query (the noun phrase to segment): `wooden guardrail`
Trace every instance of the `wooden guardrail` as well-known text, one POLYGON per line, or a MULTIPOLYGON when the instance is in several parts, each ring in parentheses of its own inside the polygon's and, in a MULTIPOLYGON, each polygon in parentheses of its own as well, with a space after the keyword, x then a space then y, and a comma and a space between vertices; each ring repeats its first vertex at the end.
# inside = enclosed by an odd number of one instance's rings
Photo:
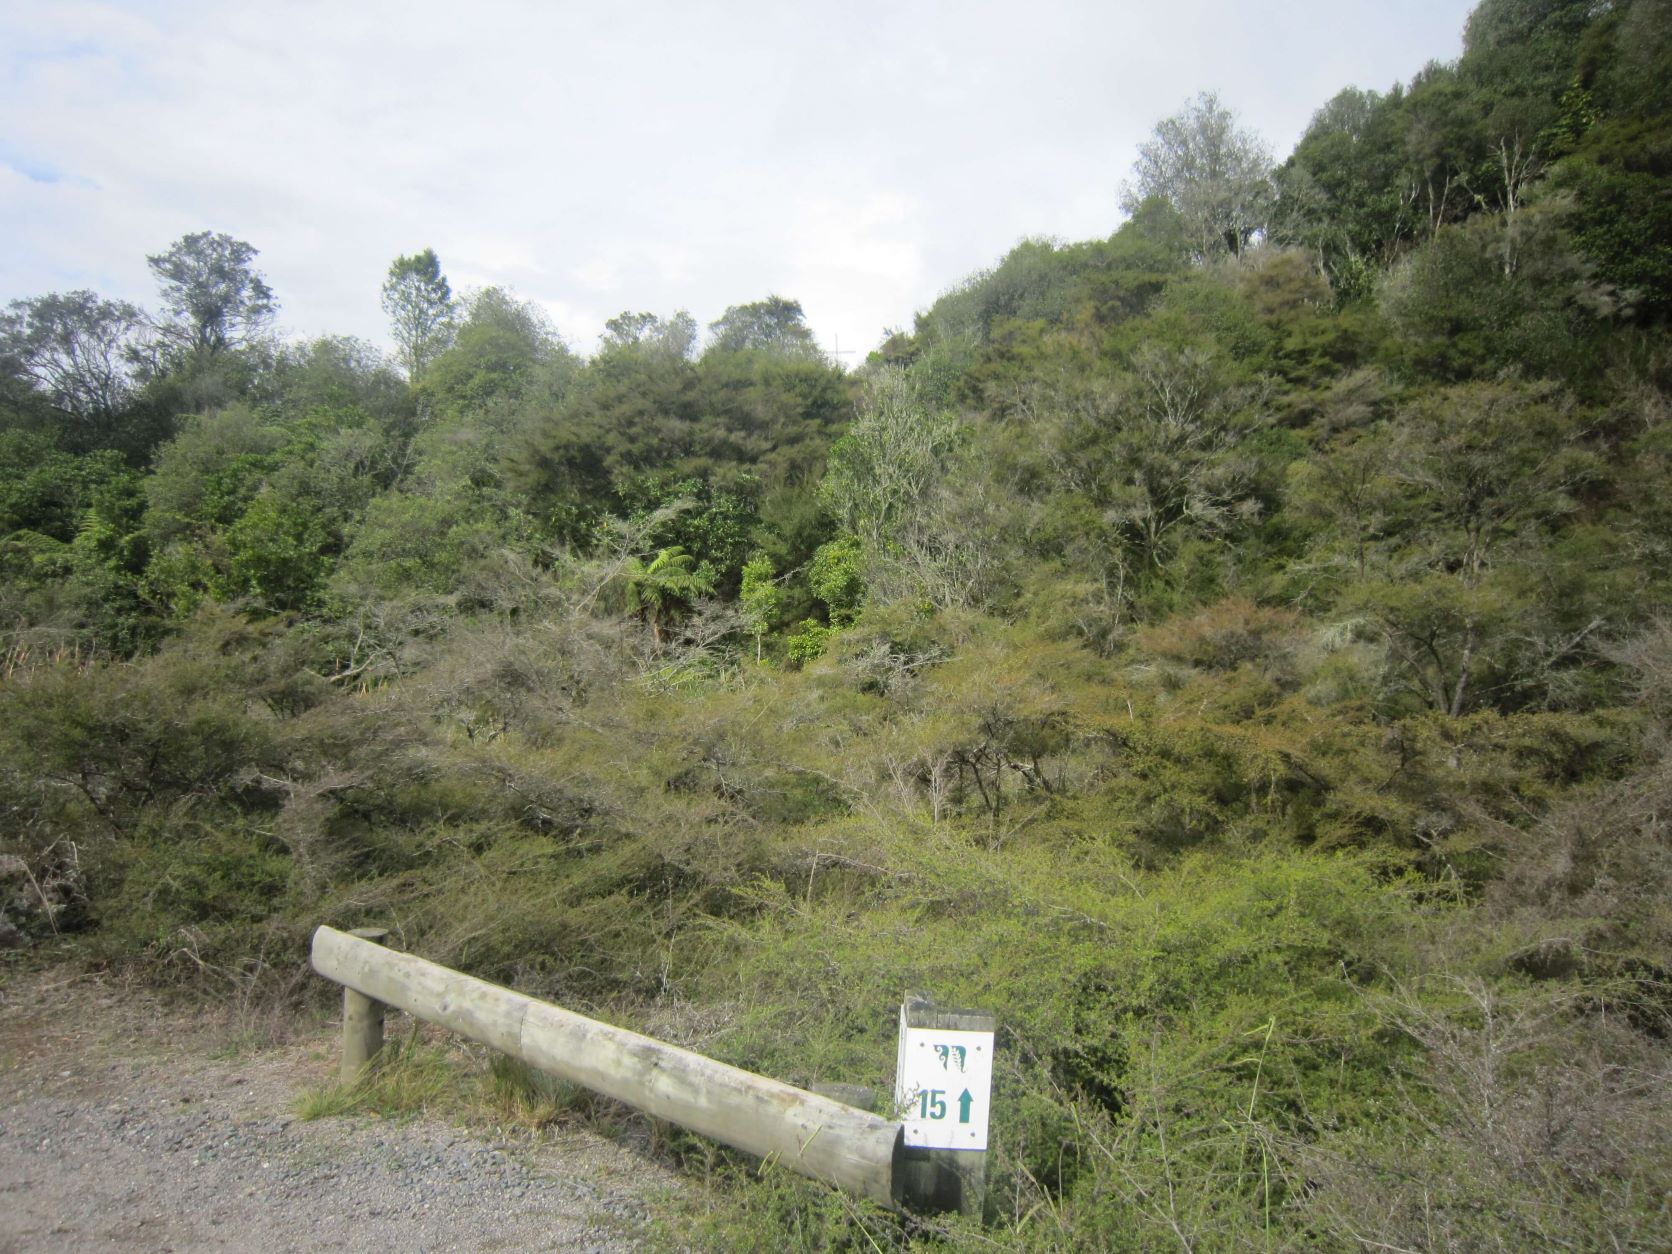
POLYGON ((313 936, 311 961, 317 973, 345 987, 343 1073, 352 1079, 375 1054, 382 1041, 382 1007, 388 1004, 518 1058, 539 1069, 726 1144, 888 1206, 899 1206, 897 1162, 902 1158, 902 1125, 865 1111, 578 1014, 376 943, 375 934, 355 935, 321 925, 313 936))

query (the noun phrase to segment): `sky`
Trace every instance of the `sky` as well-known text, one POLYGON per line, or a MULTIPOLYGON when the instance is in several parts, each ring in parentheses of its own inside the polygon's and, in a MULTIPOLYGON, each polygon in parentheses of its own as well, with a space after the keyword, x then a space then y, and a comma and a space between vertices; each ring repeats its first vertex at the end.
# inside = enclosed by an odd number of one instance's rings
POLYGON ((945 291, 1029 237, 1105 237, 1120 224, 1120 188, 1156 122, 1211 89, 1283 158, 1321 105, 1347 85, 1384 90, 1432 61, 1457 57, 1469 0, 1293 0, 1272 6, 1214 0, 1030 0, 1026 2, 650 0, 610 3, 397 0, 164 0, 122 3, 8 0, 0 8, 0 302, 78 288, 154 306, 156 289, 145 260, 190 231, 218 230, 255 245, 287 338, 346 333, 388 347, 379 291, 391 259, 433 246, 456 291, 499 285, 539 305, 572 348, 590 354, 605 320, 622 311, 689 312, 706 325, 730 307, 776 294, 799 300, 821 345, 848 366, 945 291))

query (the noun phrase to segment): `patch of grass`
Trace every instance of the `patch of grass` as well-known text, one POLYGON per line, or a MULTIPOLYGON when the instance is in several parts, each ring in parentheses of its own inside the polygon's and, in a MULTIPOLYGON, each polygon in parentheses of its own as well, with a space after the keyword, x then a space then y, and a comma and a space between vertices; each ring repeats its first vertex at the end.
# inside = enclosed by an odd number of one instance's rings
POLYGON ((431 1116, 465 1124, 536 1133, 569 1117, 590 1122, 608 1135, 618 1112, 627 1109, 508 1055, 500 1054, 427 1027, 400 1041, 390 1041, 364 1075, 352 1084, 331 1083, 306 1091, 296 1102, 297 1115, 304 1120, 359 1115, 397 1119, 431 1116))
POLYGON ((586 1114, 594 1102, 593 1096, 580 1086, 561 1079, 508 1055, 496 1054, 490 1059, 487 1071, 482 1078, 482 1091, 488 1106, 505 1122, 535 1131, 558 1121, 568 1114, 586 1114))
POLYGON ((365 1113, 385 1118, 411 1118, 424 1115, 460 1113, 468 1102, 468 1086, 445 1046, 423 1042, 415 1036, 388 1044, 366 1073, 353 1084, 332 1084, 307 1091, 296 1101, 295 1112, 303 1121, 365 1113))
POLYGON ((837 1250, 868 1254, 912 1248, 915 1223, 783 1170, 735 1160, 709 1178, 709 1187, 662 1200, 653 1215, 648 1235, 654 1250, 772 1250, 804 1254, 837 1250))
POLYGON ((230 1036, 209 1050, 206 1056, 213 1061, 236 1061, 269 1047, 272 1043, 270 1039, 254 1031, 243 1031, 230 1036))

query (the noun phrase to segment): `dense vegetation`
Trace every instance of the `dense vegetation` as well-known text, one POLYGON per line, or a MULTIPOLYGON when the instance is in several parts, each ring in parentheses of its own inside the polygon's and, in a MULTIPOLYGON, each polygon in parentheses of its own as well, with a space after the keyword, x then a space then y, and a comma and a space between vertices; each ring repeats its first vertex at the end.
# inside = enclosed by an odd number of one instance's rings
MULTIPOLYGON (((348 339, 282 345, 266 334, 276 304, 246 243, 203 232, 154 257, 162 308, 152 313, 84 291, 13 302, 0 345, 0 910, 16 937, 246 1000, 296 996, 313 925, 393 924, 409 948, 789 1078, 889 1083, 896 1002, 907 988, 999 1012, 992 1241, 1019 1248, 1655 1249, 1672 1243, 1672 741, 1672 6, 1664 0, 1483 0, 1461 57, 1386 93, 1343 91, 1278 166, 1211 95, 1161 125, 1135 171, 1127 222, 1104 241, 1029 241, 940 299, 850 376, 818 353, 793 300, 733 307, 702 337, 688 315, 623 314, 584 361, 531 308, 498 289, 455 300, 433 252, 395 259, 385 290, 399 365, 348 339)), ((778 1177, 690 1219, 715 1243, 862 1249, 939 1238, 778 1177)))

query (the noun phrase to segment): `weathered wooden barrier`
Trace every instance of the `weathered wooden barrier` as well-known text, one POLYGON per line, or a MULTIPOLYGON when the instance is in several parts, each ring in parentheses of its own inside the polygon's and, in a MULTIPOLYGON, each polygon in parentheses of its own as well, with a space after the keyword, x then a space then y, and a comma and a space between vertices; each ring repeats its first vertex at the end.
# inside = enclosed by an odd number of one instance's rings
POLYGON ((912 1200, 899 1195, 902 1125, 865 1111, 578 1014, 378 944, 375 939, 320 926, 312 939, 312 965, 319 974, 345 986, 344 1074, 356 1075, 381 1045, 382 1007, 388 1004, 518 1058, 542 1070, 726 1144, 891 1207, 912 1200), (349 1003, 349 993, 377 1004, 349 1003))

